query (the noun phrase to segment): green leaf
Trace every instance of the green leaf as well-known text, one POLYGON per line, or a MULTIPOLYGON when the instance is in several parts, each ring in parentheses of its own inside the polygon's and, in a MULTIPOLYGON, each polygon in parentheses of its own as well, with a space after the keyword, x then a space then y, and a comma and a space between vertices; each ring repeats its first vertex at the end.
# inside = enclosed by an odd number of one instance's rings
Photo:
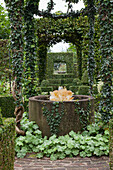
POLYGON ((39 158, 43 158, 44 154, 41 152, 37 154, 36 157, 39 158))
POLYGON ((52 154, 50 157, 51 160, 53 161, 57 160, 57 155, 56 154, 52 154))
POLYGON ((77 149, 73 149, 72 152, 74 156, 77 156, 79 154, 79 150, 77 149))

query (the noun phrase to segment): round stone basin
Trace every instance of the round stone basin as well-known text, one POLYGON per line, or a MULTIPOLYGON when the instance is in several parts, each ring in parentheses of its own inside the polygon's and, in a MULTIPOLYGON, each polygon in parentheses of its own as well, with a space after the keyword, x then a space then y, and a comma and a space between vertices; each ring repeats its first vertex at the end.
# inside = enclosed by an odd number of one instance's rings
MULTIPOLYGON (((88 125, 83 125, 84 120, 86 120, 88 124, 94 122, 94 99, 92 96, 82 95, 73 95, 74 99, 71 101, 67 101, 59 102, 59 106, 58 111, 60 112, 62 107, 62 103, 63 103, 64 109, 64 113, 61 119, 58 129, 59 129, 58 136, 67 134, 72 130, 76 132, 81 131, 83 128, 84 127, 88 125), (84 112, 84 116, 82 115, 81 110, 84 112), (79 106, 76 104, 79 103, 79 106), (90 114, 87 114, 88 113, 90 114)), ((39 95, 41 96, 36 96, 29 98, 29 120, 31 121, 35 121, 39 127, 39 128, 42 132, 42 135, 45 136, 51 136, 50 128, 47 121, 47 117, 46 117, 43 112, 43 108, 46 104, 46 108, 51 112, 54 101, 50 101, 49 98, 51 96, 47 95, 39 95)))

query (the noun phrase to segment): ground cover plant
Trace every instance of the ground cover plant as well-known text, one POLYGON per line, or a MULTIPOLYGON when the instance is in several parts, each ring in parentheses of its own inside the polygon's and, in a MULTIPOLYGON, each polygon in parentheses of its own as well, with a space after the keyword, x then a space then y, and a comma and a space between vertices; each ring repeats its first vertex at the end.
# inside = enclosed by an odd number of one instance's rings
POLYGON ((107 127, 103 129, 102 123, 97 123, 90 125, 87 126, 87 130, 86 130, 80 134, 81 133, 76 133, 73 131, 66 135, 57 137, 56 135, 53 135, 49 138, 46 137, 48 136, 42 137, 42 133, 39 129, 37 123, 36 125, 34 121, 29 122, 27 113, 23 113, 23 118, 21 121, 21 125, 22 129, 26 132, 26 136, 17 136, 16 139, 16 145, 15 149, 17 157, 23 158, 27 153, 32 153, 32 152, 36 153, 36 158, 41 158, 45 156, 50 158, 52 160, 60 159, 64 159, 66 157, 73 157, 79 155, 82 157, 89 157, 94 155, 97 156, 108 155, 109 153, 109 144, 108 146, 109 138, 109 132, 107 127))

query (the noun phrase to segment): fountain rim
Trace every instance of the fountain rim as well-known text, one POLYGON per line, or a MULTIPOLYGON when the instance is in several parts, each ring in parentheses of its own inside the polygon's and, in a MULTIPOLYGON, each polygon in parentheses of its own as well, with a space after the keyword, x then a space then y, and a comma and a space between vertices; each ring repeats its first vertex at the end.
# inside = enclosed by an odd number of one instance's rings
POLYGON ((83 95, 73 95, 74 98, 75 96, 78 97, 84 97, 84 99, 80 99, 68 101, 52 101, 48 99, 49 100, 39 99, 37 98, 42 98, 47 97, 48 98, 51 96, 49 95, 40 95, 38 96, 34 96, 29 98, 29 101, 34 101, 38 102, 36 101, 41 102, 52 103, 56 102, 60 103, 64 102, 62 103, 73 103, 79 101, 77 102, 89 101, 94 99, 94 97, 93 96, 83 95))

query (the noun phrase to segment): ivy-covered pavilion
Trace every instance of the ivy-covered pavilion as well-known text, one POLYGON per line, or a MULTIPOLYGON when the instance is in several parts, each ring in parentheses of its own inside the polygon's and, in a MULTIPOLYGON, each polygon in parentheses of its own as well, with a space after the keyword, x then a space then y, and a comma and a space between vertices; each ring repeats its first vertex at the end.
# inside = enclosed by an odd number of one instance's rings
MULTIPOLYGON (((72 3, 78 3, 80 0, 66 0, 68 3, 68 8, 67 13, 62 13, 58 15, 54 13, 51 13, 51 11, 54 7, 54 0, 50 0, 48 4, 47 10, 43 11, 39 11, 39 0, 5 0, 9 15, 11 27, 11 45, 12 53, 13 73, 13 77, 15 81, 15 92, 14 90, 17 105, 16 109, 23 113, 22 98, 22 92, 23 70, 23 61, 25 61, 24 89, 27 89, 25 93, 27 97, 35 95, 35 70, 36 54, 36 50, 37 42, 40 47, 42 39, 40 43, 40 37, 36 43, 36 34, 34 14, 38 15, 44 18, 51 18, 57 21, 60 19, 74 18, 78 18, 82 15, 83 16, 88 16, 89 26, 88 36, 89 35, 88 42, 89 40, 88 49, 89 47, 87 66, 90 88, 90 94, 93 95, 94 72, 95 68, 95 62, 94 57, 95 55, 94 50, 95 46, 94 41, 94 29, 95 15, 98 14, 100 30, 100 42, 101 64, 102 62, 100 77, 104 84, 103 86, 101 103, 100 104, 100 110, 102 118, 107 123, 112 116, 111 109, 112 111, 112 71, 113 65, 112 67, 113 47, 113 11, 112 13, 113 5, 113 1, 111 0, 106 1, 100 0, 84 0, 85 5, 85 9, 80 11, 76 11, 72 7, 72 3)), ((79 32, 74 31, 73 34, 73 39, 70 40, 66 32, 65 40, 71 42, 75 39, 79 32)), ((49 37, 49 41, 46 43, 50 44, 54 41, 54 37, 49 37)), ((42 57, 40 60, 44 61, 42 57)), ((74 42, 78 44, 75 40, 74 42)), ((43 23, 40 19, 40 22, 43 23)), ((57 41, 58 43, 58 38, 57 41)))

